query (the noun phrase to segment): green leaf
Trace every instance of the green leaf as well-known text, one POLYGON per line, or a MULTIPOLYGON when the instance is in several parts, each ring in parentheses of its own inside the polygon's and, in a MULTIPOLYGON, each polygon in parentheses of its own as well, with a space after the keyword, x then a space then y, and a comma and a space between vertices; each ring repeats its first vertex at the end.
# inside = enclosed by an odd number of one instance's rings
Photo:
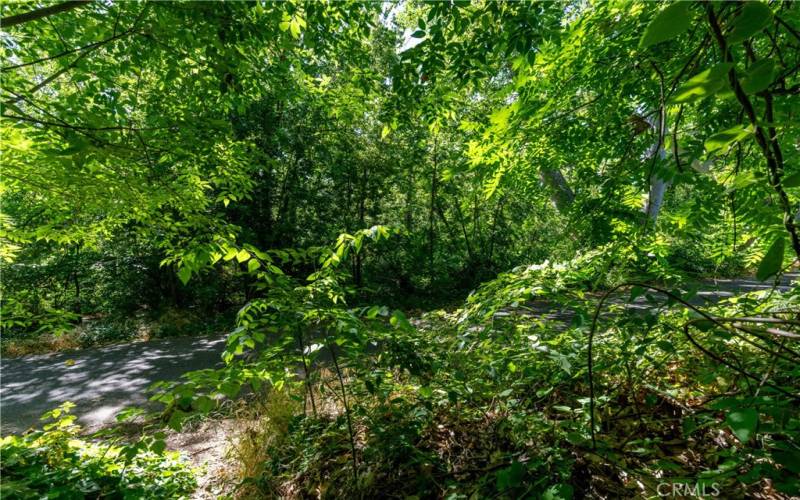
POLYGON ((758 415, 757 411, 751 408, 745 408, 730 412, 726 417, 726 421, 733 432, 740 441, 744 443, 750 440, 755 432, 758 422, 758 415))
POLYGON ((754 35, 770 24, 772 20, 772 13, 769 7, 764 3, 755 1, 745 2, 740 13, 731 23, 731 31, 727 37, 728 43, 738 43, 754 35))
POLYGON ((402 312, 398 310, 394 310, 390 319, 390 324, 395 327, 402 330, 412 330, 413 327, 402 312))
POLYGON ((715 327, 716 326, 713 321, 707 319, 703 319, 693 323, 695 327, 696 328, 702 331, 708 331, 715 327))
POLYGON ((183 422, 187 416, 185 412, 175 409, 171 415, 167 423, 168 427, 176 431, 180 431, 182 426, 183 422))
POLYGON ((255 259, 251 259, 247 264, 248 272, 252 272, 258 269, 261 265, 259 261, 255 259))
POLYGON ((797 475, 800 476, 800 452, 792 449, 788 449, 784 451, 773 452, 773 456, 774 460, 788 470, 797 475))
POLYGON ((380 306, 371 306, 367 311, 365 315, 367 318, 371 319, 376 318, 380 311, 380 306))
POLYGON ((519 462, 514 462, 508 467, 499 471, 496 476, 497 486, 497 490, 502 491, 520 485, 524 476, 525 469, 523 464, 519 462))
POLYGON ((800 171, 783 179, 782 182, 783 187, 787 187, 791 188, 796 187, 800 187, 800 171))
POLYGON ((422 30, 418 30, 413 33, 412 33, 411 37, 416 38, 421 38, 425 37, 425 31, 422 30))
POLYGON ((229 248, 223 258, 224 261, 229 261, 236 257, 237 253, 237 249, 235 248, 229 248))
POLYGON ((778 237, 771 245, 769 249, 764 256, 756 272, 756 276, 759 281, 764 281, 770 277, 778 273, 782 265, 784 254, 785 241, 783 237, 778 237))
POLYGON ((645 294, 647 292, 646 291, 643 287, 639 286, 635 286, 631 289, 630 293, 630 297, 629 302, 633 302, 639 297, 645 294))
POLYGON ((289 28, 291 35, 295 38, 299 38, 301 32, 301 28, 299 23, 298 23, 296 19, 292 19, 292 20, 289 24, 289 28))
POLYGON ((250 258, 250 253, 246 250, 242 249, 236 254, 236 258, 239 263, 243 263, 244 262, 250 258))
POLYGON ((362 234, 358 234, 353 241, 353 246, 355 250, 356 253, 359 253, 363 245, 363 241, 364 235, 362 234))
POLYGON ((654 44, 662 42, 673 38, 687 30, 692 25, 692 19, 689 12, 690 2, 675 2, 659 12, 646 28, 639 43, 639 48, 646 48, 654 44))
POLYGON ((207 396, 201 396, 194 401, 193 404, 196 409, 203 413, 207 413, 213 409, 215 405, 214 400, 207 396))
POLYGON ((723 149, 736 142, 746 137, 751 134, 750 130, 742 125, 738 125, 736 126, 721 132, 719 132, 707 138, 704 145, 707 152, 710 153, 723 149))
POLYGON ((241 385, 235 382, 231 381, 226 381, 221 384, 220 388, 220 392, 229 398, 234 399, 239 393, 241 389, 241 385))
POLYGON ((150 447, 150 450, 154 453, 158 455, 162 454, 166 448, 166 444, 164 440, 155 440, 150 447))
POLYGON ((717 92, 726 84, 728 71, 733 67, 733 63, 720 63, 711 68, 703 71, 691 78, 677 89, 675 94, 670 100, 671 103, 684 103, 693 101, 707 97, 717 92))
POLYGON ((181 267, 178 271, 177 275, 181 282, 185 285, 187 284, 191 277, 192 272, 190 268, 186 267, 181 267))
POLYGON ((675 353, 676 351, 675 347, 674 346, 671 342, 664 340, 660 340, 656 342, 656 344, 660 349, 668 353, 675 353))
POLYGON ((753 171, 744 171, 746 172, 741 172, 733 178, 732 182, 730 182, 729 186, 726 190, 727 193, 734 191, 738 189, 742 189, 754 184, 760 181, 760 180, 753 171))
POLYGON ((542 496, 542 500, 572 500, 574 493, 574 489, 571 485, 567 484, 559 484, 552 486, 546 490, 542 496))
POLYGON ((742 89, 747 93, 752 94, 765 90, 773 81, 776 75, 776 67, 774 61, 770 59, 761 59, 751 66, 748 71, 744 76, 741 82, 742 89))

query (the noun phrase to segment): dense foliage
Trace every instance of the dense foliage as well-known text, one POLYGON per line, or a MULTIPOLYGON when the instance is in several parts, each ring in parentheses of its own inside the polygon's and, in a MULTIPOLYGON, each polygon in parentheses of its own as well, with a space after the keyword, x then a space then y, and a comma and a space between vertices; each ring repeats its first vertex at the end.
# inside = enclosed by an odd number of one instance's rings
MULTIPOLYGON (((52 335, 82 346, 134 338, 145 323, 155 336, 229 330, 224 368, 190 372, 180 381, 159 383, 154 399, 164 405, 163 421, 177 431, 190 415, 208 413, 224 400, 245 397, 254 407, 255 425, 239 439, 240 496, 582 497, 653 496, 664 482, 719 489, 725 496, 797 495, 800 454, 797 340, 800 320, 798 287, 704 303, 696 293, 703 277, 748 275, 774 283, 800 259, 800 10, 793 2, 495 1, 293 2, 78 2, 3 5, 2 23, 2 309, 3 347, 53 346, 52 335)), ((38 434, 9 438, 15 454, 43 464, 68 438, 38 434)), ((75 472, 87 443, 63 456, 63 473, 89 477, 118 463, 114 454, 75 472)), ((14 473, 38 489, 39 471, 14 473)), ((181 495, 189 481, 165 485, 181 495)))
POLYGON ((180 462, 176 452, 165 453, 163 440, 148 438, 132 445, 122 445, 109 441, 90 442, 80 438, 78 426, 74 424, 75 417, 69 413, 74 405, 67 403, 47 413, 41 419, 51 421, 38 430, 19 436, 10 435, 2 438, 0 452, 2 456, 2 485, 0 491, 4 498, 35 499, 40 498, 72 499, 77 498, 186 498, 195 488, 194 474, 184 463, 180 462))

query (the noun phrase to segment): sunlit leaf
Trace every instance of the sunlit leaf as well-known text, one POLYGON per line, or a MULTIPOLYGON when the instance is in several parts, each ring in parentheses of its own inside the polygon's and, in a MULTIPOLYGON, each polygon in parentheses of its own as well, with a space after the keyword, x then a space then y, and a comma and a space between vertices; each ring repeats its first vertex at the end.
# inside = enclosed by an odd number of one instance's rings
POLYGON ((764 3, 757 1, 746 1, 738 16, 732 21, 730 34, 726 36, 728 43, 738 43, 754 35, 769 25, 772 20, 772 13, 769 7, 764 3))
POLYGON ((752 133, 749 127, 745 127, 741 124, 721 132, 719 132, 706 139, 704 144, 707 152, 710 153, 723 149, 736 142, 746 137, 752 133))
POLYGON ((256 259, 250 259, 247 264, 248 272, 252 272, 256 270, 261 266, 260 262, 256 259))
POLYGON ((189 282, 192 273, 190 268, 186 267, 181 267, 178 271, 177 275, 181 282, 185 285, 189 282))
POLYGON ((759 281, 764 281, 779 272, 781 268, 783 260, 785 245, 784 237, 779 237, 773 242, 761 261, 757 270, 756 276, 759 281))
POLYGON ((675 2, 668 6, 657 14, 654 19, 650 22, 640 40, 639 45, 640 48, 646 48, 654 44, 662 42, 673 38, 687 30, 692 25, 692 18, 689 11, 692 4, 689 2, 675 2))
POLYGON ((703 71, 691 78, 677 89, 670 102, 675 103, 683 103, 690 102, 713 95, 721 89, 726 84, 728 71, 733 67, 733 63, 719 63, 713 67, 703 71))
POLYGON ((743 77, 741 81, 742 90, 750 94, 759 92, 766 89, 773 81, 776 75, 776 68, 773 59, 761 59, 750 67, 747 72, 743 77))

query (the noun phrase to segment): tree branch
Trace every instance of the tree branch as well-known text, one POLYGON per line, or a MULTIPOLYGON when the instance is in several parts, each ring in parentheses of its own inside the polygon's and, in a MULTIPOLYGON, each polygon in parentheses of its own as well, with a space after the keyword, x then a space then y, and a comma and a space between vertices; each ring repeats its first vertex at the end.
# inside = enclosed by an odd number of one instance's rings
MULTIPOLYGON (((735 67, 733 64, 728 73, 728 79, 736 97, 743 109, 755 131, 755 139, 767 161, 767 166, 770 184, 778 196, 783 213, 784 226, 789 234, 794 252, 800 259, 800 235, 794 220, 794 211, 781 182, 784 170, 782 154, 777 140, 777 136, 774 127, 770 126, 769 137, 763 127, 759 125, 754 106, 738 80, 735 67)), ((706 4, 707 14, 709 23, 725 62, 733 63, 733 56, 721 29, 713 8, 710 4, 706 4)), ((765 92, 766 113, 767 111, 766 121, 772 123, 772 103, 771 94, 765 92)))
MULTIPOLYGON (((77 52, 81 52, 89 50, 93 50, 99 47, 115 40, 133 33, 134 29, 131 29, 103 40, 91 43, 81 47, 66 50, 58 54, 41 58, 28 62, 15 65, 7 66, 0 68, 0 71, 4 72, 15 69, 33 65, 55 59, 77 52)), ((83 53, 78 57, 84 57, 83 53)))
POLYGON ((16 15, 4 17, 0 20, 0 26, 5 28, 25 23, 39 19, 70 10, 91 3, 90 0, 71 0, 65 2, 16 15))

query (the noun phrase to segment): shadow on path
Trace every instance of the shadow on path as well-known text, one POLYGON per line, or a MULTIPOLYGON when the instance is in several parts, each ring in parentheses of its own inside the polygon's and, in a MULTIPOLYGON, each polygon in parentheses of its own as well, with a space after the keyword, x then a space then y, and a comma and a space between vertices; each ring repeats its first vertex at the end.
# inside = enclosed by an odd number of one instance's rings
POLYGON ((0 368, 0 422, 3 434, 23 431, 31 426, 38 425, 40 415, 66 401, 71 401, 77 405, 73 411, 78 423, 88 428, 94 428, 111 421, 118 412, 130 405, 143 406, 148 403, 146 389, 156 381, 177 379, 186 371, 209 368, 221 363, 221 354, 225 346, 225 337, 166 338, 152 341, 9 359, 3 359, 0 368))

